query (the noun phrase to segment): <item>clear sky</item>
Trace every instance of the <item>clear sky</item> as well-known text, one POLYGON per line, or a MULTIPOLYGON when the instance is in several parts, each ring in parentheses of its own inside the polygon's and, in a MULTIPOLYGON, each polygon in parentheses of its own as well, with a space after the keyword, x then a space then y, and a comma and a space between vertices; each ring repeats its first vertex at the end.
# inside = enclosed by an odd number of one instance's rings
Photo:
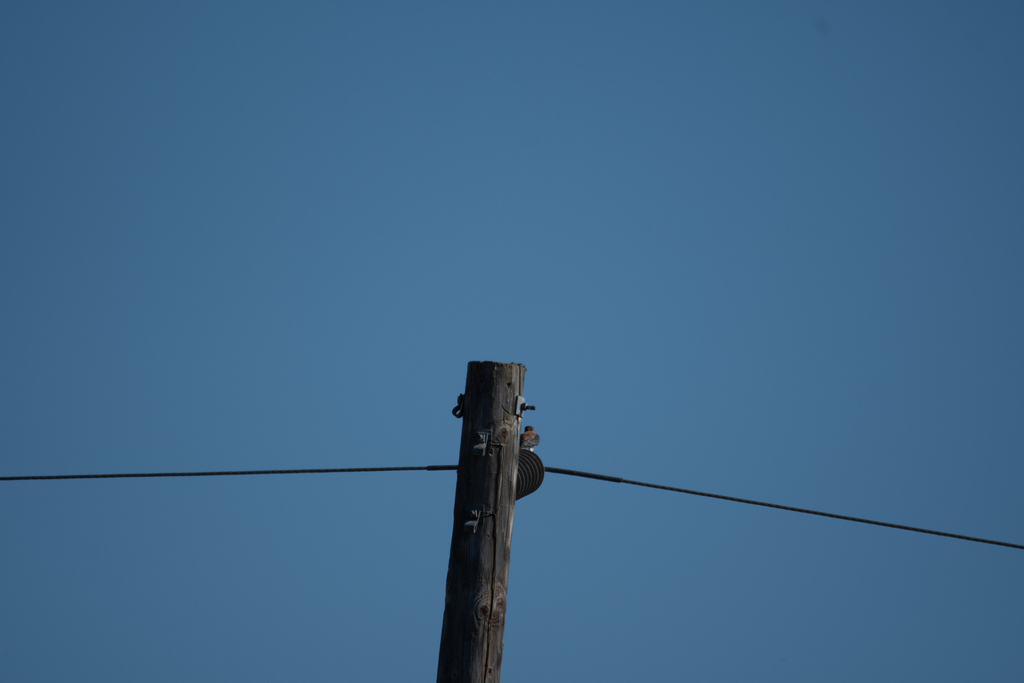
MULTIPOLYGON (((535 3, 6 3, 0 17, 0 475, 454 464, 461 425, 450 414, 470 360, 521 361, 546 464, 1024 543, 1024 12, 1017 2, 535 3)), ((237 478, 0 483, 0 679, 7 681, 430 681, 435 675, 455 481, 453 472, 237 478)), ((516 509, 503 673, 505 681, 1024 681, 1024 552, 606 483, 552 476, 516 509)))

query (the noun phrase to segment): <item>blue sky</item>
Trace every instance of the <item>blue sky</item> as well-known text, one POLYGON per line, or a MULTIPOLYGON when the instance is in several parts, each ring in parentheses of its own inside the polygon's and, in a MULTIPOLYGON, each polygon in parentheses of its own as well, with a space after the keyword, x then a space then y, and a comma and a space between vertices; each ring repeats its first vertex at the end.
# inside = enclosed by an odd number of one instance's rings
MULTIPOLYGON (((53 4, 10 2, 0 8, 0 461, 2 475, 443 464, 456 462, 460 425, 450 414, 470 360, 521 361, 546 464, 1024 543, 1024 46, 1019 3, 423 3, 53 4)), ((449 472, 227 479, 4 483, 0 497, 0 678, 20 681, 433 680, 441 625, 455 477, 449 472)), ((517 507, 503 669, 504 680, 1019 681, 1024 675, 1024 552, 554 475, 517 507)))

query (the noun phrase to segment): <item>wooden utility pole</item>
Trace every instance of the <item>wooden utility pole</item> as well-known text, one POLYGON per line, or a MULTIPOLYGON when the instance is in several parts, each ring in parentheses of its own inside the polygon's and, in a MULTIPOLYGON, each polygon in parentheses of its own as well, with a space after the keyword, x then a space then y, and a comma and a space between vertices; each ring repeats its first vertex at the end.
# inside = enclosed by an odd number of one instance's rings
POLYGON ((500 679, 516 480, 525 367, 521 365, 490 362, 469 362, 465 393, 460 399, 463 422, 454 513, 454 519, 438 667, 437 683, 499 683, 500 679))

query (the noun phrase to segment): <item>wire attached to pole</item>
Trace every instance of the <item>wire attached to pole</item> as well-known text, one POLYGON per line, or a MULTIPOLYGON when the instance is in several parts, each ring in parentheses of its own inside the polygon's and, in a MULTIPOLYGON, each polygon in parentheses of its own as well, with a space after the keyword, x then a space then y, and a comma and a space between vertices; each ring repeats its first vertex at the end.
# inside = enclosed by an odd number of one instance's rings
POLYGON ((458 465, 432 465, 426 466, 358 468, 291 469, 235 471, 180 472, 144 473, 94 474, 64 475, 18 476, 0 477, 0 481, 55 480, 88 479, 145 478, 174 477, 240 476, 245 475, 315 474, 338 473, 376 472, 457 470, 458 465))
POLYGON ((546 467, 546 472, 632 485, 669 491, 741 503, 842 520, 951 538, 1024 550, 1023 545, 908 526, 849 516, 734 497, 625 479, 620 477, 616 477, 560 468, 546 467))
MULTIPOLYGON (((776 509, 865 524, 1024 550, 1024 545, 867 519, 723 495, 626 479, 619 477, 553 467, 544 467, 545 472, 656 489, 776 509)), ((431 465, 425 466, 353 468, 289 469, 232 471, 137 473, 59 475, 11 476, 0 477, 0 481, 100 479, 187 477, 345 473, 416 471, 453 471, 458 469, 458 465, 431 465)))

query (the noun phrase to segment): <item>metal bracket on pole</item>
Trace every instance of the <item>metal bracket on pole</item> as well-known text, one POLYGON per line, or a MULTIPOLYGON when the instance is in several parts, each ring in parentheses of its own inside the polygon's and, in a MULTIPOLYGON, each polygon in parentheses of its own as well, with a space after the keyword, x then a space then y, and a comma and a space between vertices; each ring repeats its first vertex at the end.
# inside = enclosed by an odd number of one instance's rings
POLYGON ((477 431, 475 434, 475 439, 476 441, 472 448, 474 454, 482 456, 489 455, 489 447, 491 435, 489 431, 477 431))
POLYGON ((525 411, 530 410, 536 410, 536 406, 531 405, 527 404, 524 397, 520 395, 516 395, 516 404, 515 413, 516 417, 523 417, 525 411))
MULTIPOLYGON (((485 430, 475 432, 475 443, 472 448, 474 454, 481 456, 489 456, 497 454, 503 448, 503 444, 500 438, 495 438, 490 431, 485 430)), ((505 435, 503 430, 503 437, 505 435)))
POLYGON ((469 510, 469 519, 464 524, 464 531, 471 533, 475 533, 478 525, 482 518, 488 516, 493 516, 493 511, 488 511, 482 508, 476 507, 469 510))

